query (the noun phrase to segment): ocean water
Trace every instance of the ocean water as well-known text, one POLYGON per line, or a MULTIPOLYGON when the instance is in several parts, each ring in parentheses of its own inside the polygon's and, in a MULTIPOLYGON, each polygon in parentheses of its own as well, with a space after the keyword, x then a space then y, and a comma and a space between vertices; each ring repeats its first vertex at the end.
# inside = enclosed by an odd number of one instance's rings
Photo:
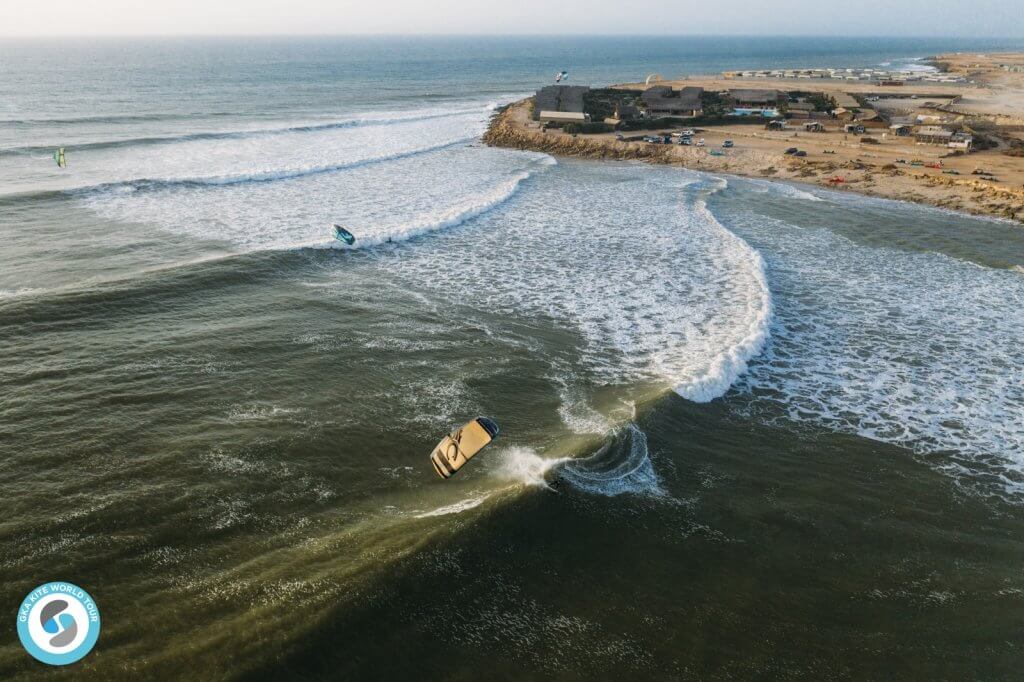
MULTIPOLYGON (((478 140, 495 108, 570 70, 570 82, 600 84, 735 68, 912 63, 936 52, 1022 47, 988 42, 720 38, 171 40, 0 44, 0 602, 14 614, 23 595, 42 581, 65 579, 89 590, 104 616, 96 651, 64 674, 112 679, 586 679, 1013 679, 1022 664, 1024 485, 1024 234, 1018 225, 826 190, 631 163, 587 162, 483 146, 478 140), (499 439, 450 482, 437 479, 426 457, 447 429, 483 413, 501 424, 499 439), (332 222, 358 235, 351 249, 331 239, 332 222), (66 146, 68 167, 58 170, 49 155, 66 146)), ((0 678, 51 676, 21 649, 11 625, 0 637, 0 678)))

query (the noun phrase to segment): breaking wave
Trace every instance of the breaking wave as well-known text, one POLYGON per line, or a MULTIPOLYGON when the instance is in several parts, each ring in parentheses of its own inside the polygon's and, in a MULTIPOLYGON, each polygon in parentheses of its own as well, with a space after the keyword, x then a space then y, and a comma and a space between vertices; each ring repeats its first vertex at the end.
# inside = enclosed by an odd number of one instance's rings
POLYGON ((350 246, 336 240, 304 246, 306 248, 329 248, 341 250, 353 250, 376 246, 386 243, 400 242, 435 231, 456 227, 488 212, 509 200, 518 190, 522 182, 531 177, 532 173, 528 171, 523 171, 485 193, 472 197, 460 204, 446 208, 442 211, 418 217, 396 226, 379 231, 367 233, 357 230, 360 234, 355 244, 350 246))
POLYGON ((632 422, 613 432, 611 438, 594 453, 586 457, 570 459, 558 470, 558 477, 577 489, 588 493, 610 497, 626 494, 661 496, 665 494, 650 458, 646 434, 632 422))
POLYGON ((75 192, 134 191, 138 192, 182 188, 220 187, 244 184, 257 184, 339 172, 374 164, 399 160, 444 150, 471 142, 476 138, 471 136, 393 153, 366 157, 342 163, 294 169, 232 175, 205 177, 154 179, 139 179, 102 184, 70 190, 75 192))
POLYGON ((1024 390, 1019 369, 1024 362, 1018 337, 1024 318, 1024 287, 1019 276, 1009 269, 987 268, 933 252, 915 253, 889 248, 867 247, 822 228, 805 228, 745 210, 729 222, 772 253, 773 288, 779 305, 768 351, 756 359, 737 386, 737 394, 751 397, 749 412, 773 421, 804 422, 904 447, 920 454, 943 454, 965 471, 997 473, 1006 492, 1024 497, 1024 390))
MULTIPOLYGON (((365 117, 326 122, 244 130, 199 132, 177 135, 162 135, 79 143, 65 146, 69 152, 76 152, 171 144, 185 142, 216 140, 236 140, 260 137, 335 130, 362 127, 378 127, 482 114, 494 107, 488 106, 453 111, 412 114, 401 116, 365 117)), ((13 147, 1 150, 5 154, 17 155, 48 154, 53 151, 53 146, 36 146, 13 147)), ((148 118, 139 119, 133 118, 129 120, 153 120, 148 118)))
MULTIPOLYGON (((742 239, 724 227, 715 217, 707 205, 706 200, 701 199, 696 206, 709 222, 721 229, 723 241, 728 247, 742 254, 748 264, 750 274, 757 288, 757 295, 746 301, 745 328, 736 342, 723 350, 706 364, 703 370, 692 374, 675 386, 675 391, 681 396, 695 402, 708 402, 723 395, 746 370, 749 361, 762 352, 769 335, 772 313, 772 299, 761 254, 742 239)), ((716 192, 726 187, 723 180, 716 192)))

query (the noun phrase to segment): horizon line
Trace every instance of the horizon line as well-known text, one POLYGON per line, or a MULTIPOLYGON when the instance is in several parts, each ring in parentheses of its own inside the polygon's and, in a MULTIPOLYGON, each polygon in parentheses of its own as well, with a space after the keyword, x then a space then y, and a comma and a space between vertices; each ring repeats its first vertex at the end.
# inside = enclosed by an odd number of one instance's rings
POLYGON ((198 38, 385 38, 393 37, 398 38, 420 37, 425 38, 543 38, 562 37, 585 38, 812 38, 849 39, 902 39, 1016 41, 1024 47, 1024 38, 1016 36, 958 35, 932 34, 886 34, 798 33, 679 33, 675 32, 657 33, 539 32, 507 33, 465 32, 458 33, 408 32, 316 33, 312 32, 278 33, 100 33, 59 33, 49 32, 36 34, 10 34, 0 33, 0 39, 96 38, 177 38, 181 39, 198 38))

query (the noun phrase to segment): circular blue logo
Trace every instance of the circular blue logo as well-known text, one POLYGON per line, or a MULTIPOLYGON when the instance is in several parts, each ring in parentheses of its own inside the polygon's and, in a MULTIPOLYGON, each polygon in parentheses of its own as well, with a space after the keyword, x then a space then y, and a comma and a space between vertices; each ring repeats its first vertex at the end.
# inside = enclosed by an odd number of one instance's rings
POLYGON ((22 645, 34 657, 44 663, 52 665, 66 665, 78 661, 91 651, 97 641, 100 630, 100 614, 95 602, 88 593, 76 585, 61 581, 40 584, 26 596, 18 612, 17 629, 22 645))

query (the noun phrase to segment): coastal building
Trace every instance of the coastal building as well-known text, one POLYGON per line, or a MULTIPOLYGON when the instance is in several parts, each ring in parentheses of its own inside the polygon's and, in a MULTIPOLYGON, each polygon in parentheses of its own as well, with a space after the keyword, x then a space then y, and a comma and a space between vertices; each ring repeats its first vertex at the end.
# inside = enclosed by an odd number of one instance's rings
POLYGON ((641 99, 649 117, 661 117, 665 116, 682 117, 692 117, 699 116, 702 112, 701 97, 703 93, 703 87, 688 86, 677 91, 668 86, 655 86, 643 91, 641 99))
POLYGON ((788 118, 811 118, 811 113, 815 111, 815 105, 808 102, 792 102, 787 105, 786 114, 788 118))
POLYGON ((824 126, 820 122, 816 121, 811 121, 803 124, 804 130, 807 132, 824 132, 825 130, 824 126))
POLYGON ((939 126, 921 126, 915 133, 915 138, 919 143, 947 145, 952 141, 954 133, 939 126))
POLYGON ((729 89, 726 94, 732 101, 732 116, 758 116, 767 118, 780 116, 780 106, 788 100, 788 95, 778 90, 770 89, 729 89))
POLYGON ((879 128, 884 128, 888 125, 878 112, 872 109, 866 109, 855 115, 854 120, 866 127, 879 128))
POLYGON ((612 117, 604 118, 604 122, 610 125, 616 126, 620 125, 623 121, 630 121, 642 118, 642 111, 636 105, 621 103, 616 104, 612 117))
POLYGON ((897 123, 894 124, 890 125, 889 129, 892 134, 898 137, 907 137, 911 135, 913 131, 912 125, 897 123))
POLYGON ((583 123, 591 121, 589 115, 582 112, 567 112, 542 110, 538 114, 538 120, 542 123, 583 123))
POLYGON ((540 120, 542 112, 552 113, 559 112, 577 113, 582 114, 584 110, 584 97, 589 90, 587 86, 551 85, 542 88, 536 92, 534 103, 534 118, 540 120))
POLYGON ((849 121, 853 120, 854 116, 853 112, 843 107, 839 107, 831 111, 833 117, 837 120, 842 121, 849 121))
POLYGON ((961 132, 953 133, 953 134, 948 144, 948 148, 961 150, 969 152, 973 146, 973 136, 969 134, 961 132))

